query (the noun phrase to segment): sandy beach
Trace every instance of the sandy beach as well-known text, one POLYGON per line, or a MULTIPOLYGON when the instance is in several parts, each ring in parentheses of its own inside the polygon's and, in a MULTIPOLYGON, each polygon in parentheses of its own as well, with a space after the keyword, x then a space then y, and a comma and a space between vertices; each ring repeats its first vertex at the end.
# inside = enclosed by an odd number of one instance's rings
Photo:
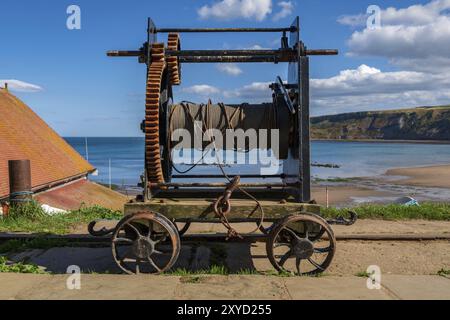
POLYGON ((384 175, 368 178, 351 180, 347 183, 331 183, 312 185, 313 197, 320 205, 326 205, 326 191, 328 188, 328 197, 329 205, 334 206, 356 205, 355 199, 366 199, 368 203, 374 201, 386 203, 390 203, 396 198, 404 196, 412 196, 421 198, 422 201, 439 201, 439 199, 424 199, 423 195, 429 188, 450 189, 450 165, 401 168, 390 169, 384 175))
POLYGON ((407 168, 403 168, 388 170, 386 173, 387 176, 401 176, 406 178, 392 181, 395 183, 414 186, 429 187, 450 188, 450 165, 444 165, 440 166, 431 166, 425 167, 407 168))

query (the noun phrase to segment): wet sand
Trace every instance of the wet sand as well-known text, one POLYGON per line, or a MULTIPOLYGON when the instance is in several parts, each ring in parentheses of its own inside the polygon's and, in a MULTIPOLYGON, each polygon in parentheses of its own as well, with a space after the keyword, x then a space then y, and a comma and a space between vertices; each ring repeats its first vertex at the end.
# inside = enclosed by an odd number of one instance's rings
POLYGON ((383 175, 374 177, 360 178, 344 183, 330 183, 313 185, 312 191, 313 197, 319 204, 326 205, 326 188, 328 188, 329 194, 329 206, 336 206, 356 205, 358 201, 366 200, 362 202, 383 202, 390 203, 396 198, 408 195, 413 195, 423 201, 447 201, 446 195, 450 189, 450 165, 441 165, 437 166, 415 167, 390 169, 383 175), (436 192, 441 194, 441 196, 431 195, 436 192))
POLYGON ((398 184, 416 186, 429 187, 450 188, 450 165, 443 165, 441 166, 418 167, 416 168, 402 168, 389 170, 386 172, 386 176, 399 176, 406 177, 403 179, 394 180, 391 182, 398 184))
POLYGON ((389 193, 375 190, 367 187, 359 186, 357 184, 353 185, 316 185, 312 187, 312 196, 315 201, 319 204, 325 206, 327 202, 326 198, 327 190, 328 188, 328 204, 331 206, 341 206, 354 203, 354 198, 386 197, 392 195, 389 193))

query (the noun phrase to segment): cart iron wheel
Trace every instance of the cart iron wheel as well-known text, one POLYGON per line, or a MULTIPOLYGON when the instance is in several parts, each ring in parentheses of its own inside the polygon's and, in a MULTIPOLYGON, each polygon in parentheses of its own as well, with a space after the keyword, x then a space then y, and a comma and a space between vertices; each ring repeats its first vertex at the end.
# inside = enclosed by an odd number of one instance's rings
POLYGON ((129 274, 155 274, 166 272, 174 265, 178 258, 180 252, 181 244, 180 238, 177 230, 173 223, 163 216, 157 213, 151 212, 141 212, 124 218, 120 221, 115 230, 112 239, 112 251, 113 257, 120 269, 129 274))
POLYGON ((336 240, 333 232, 328 223, 322 218, 316 215, 309 213, 300 213, 302 214, 289 216, 280 221, 270 232, 266 245, 267 254, 270 261, 276 270, 301 276, 316 275, 322 273, 328 268, 332 261, 336 250, 336 240))

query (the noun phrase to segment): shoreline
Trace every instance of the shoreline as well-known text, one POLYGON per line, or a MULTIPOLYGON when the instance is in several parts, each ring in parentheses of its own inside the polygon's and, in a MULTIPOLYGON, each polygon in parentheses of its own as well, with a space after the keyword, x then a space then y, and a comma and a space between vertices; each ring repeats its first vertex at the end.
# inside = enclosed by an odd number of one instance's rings
MULTIPOLYGON (((401 139, 397 140, 375 139, 311 139, 311 142, 350 142, 373 143, 393 143, 416 144, 443 144, 447 145, 450 144, 450 140, 407 140, 401 139)), ((74 136, 72 137, 62 137, 65 139, 113 139, 139 139, 144 140, 144 137, 138 136, 126 136, 118 137, 108 136, 100 137, 102 136, 96 137, 84 137, 74 136)))
POLYGON ((359 143, 385 143, 389 144, 390 143, 413 144, 437 144, 448 145, 450 144, 450 140, 395 140, 373 139, 311 139, 311 142, 333 142, 352 143, 350 142, 359 143))

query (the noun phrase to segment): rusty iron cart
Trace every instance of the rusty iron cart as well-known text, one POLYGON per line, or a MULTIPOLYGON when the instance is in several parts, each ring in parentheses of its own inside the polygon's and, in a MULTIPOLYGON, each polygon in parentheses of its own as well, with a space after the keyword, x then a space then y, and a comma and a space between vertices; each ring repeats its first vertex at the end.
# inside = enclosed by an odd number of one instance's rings
MULTIPOLYGON (((137 51, 108 51, 108 57, 139 57, 139 62, 147 64, 145 119, 140 126, 145 135, 145 171, 141 179, 144 193, 125 205, 125 216, 114 229, 95 230, 96 220, 89 225, 89 232, 96 237, 112 234, 112 253, 117 264, 125 273, 162 273, 173 267, 179 255, 182 241, 265 241, 269 261, 278 271, 304 275, 320 274, 330 266, 336 249, 336 239, 330 224, 351 225, 357 220, 353 213, 349 219, 341 218, 326 221, 320 214, 320 207, 311 199, 310 176, 309 55, 337 55, 337 50, 309 50, 300 39, 299 17, 290 26, 285 28, 229 28, 213 29, 157 28, 152 20, 148 19, 147 42, 137 51), (174 133, 178 129, 184 129, 192 135, 199 130, 203 134, 214 128, 224 137, 229 130, 265 130, 268 136, 277 131, 279 138, 278 148, 259 139, 257 145, 246 145, 245 151, 275 148, 277 159, 283 160, 277 174, 227 174, 227 169, 218 161, 218 174, 189 174, 198 162, 184 172, 175 166, 172 158, 174 133), (173 103, 172 87, 181 84, 181 65, 187 63, 288 63, 287 84, 279 76, 267 89, 272 95, 272 101, 264 104, 215 105, 210 102, 198 105, 190 102, 173 103), (281 34, 280 49, 272 50, 182 50, 179 33, 217 33, 221 32, 272 32, 281 34), (229 232, 222 234, 186 234, 192 223, 222 223, 229 232), (240 234, 233 226, 238 223, 249 223, 255 226, 254 232, 240 234), (167 43, 157 41, 158 34, 168 34, 167 43)), ((215 138, 210 137, 199 144, 184 141, 184 147, 206 151, 213 143, 215 153, 220 148, 236 152, 237 141, 233 138, 224 146, 217 147, 215 138)))

